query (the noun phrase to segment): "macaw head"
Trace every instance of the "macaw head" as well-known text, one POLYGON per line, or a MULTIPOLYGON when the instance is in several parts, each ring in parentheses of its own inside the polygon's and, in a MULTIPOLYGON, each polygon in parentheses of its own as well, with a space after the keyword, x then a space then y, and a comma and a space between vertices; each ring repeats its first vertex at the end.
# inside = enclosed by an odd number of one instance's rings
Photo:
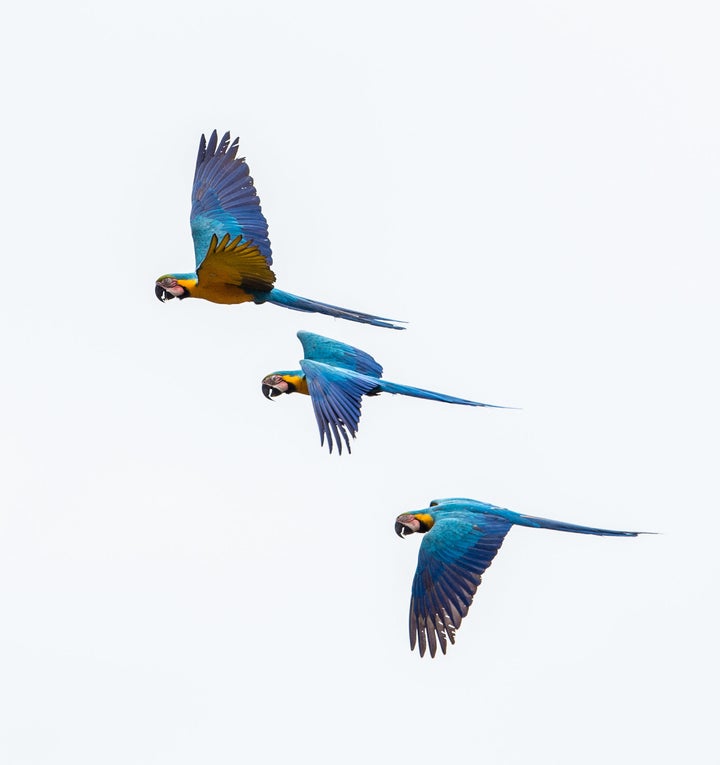
POLYGON ((295 372, 276 372, 266 376, 262 381, 262 391, 264 396, 270 400, 284 393, 290 394, 296 392, 308 394, 307 384, 304 374, 299 371, 295 372))
POLYGON ((430 513, 423 512, 408 514, 402 514, 397 517, 395 524, 395 533, 402 538, 414 533, 425 533, 431 529, 434 524, 434 518, 430 513))
POLYGON ((183 299, 191 295, 190 288, 197 283, 197 279, 194 274, 168 274, 157 278, 155 285, 155 293, 157 298, 162 302, 176 298, 183 299))

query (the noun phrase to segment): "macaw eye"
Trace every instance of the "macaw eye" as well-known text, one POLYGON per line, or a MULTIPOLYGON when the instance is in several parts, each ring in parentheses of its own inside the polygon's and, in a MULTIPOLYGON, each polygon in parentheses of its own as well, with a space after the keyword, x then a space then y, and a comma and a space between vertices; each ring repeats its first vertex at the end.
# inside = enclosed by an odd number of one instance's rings
POLYGON ((174 286, 175 282, 175 279, 171 277, 166 277, 161 280, 160 284, 164 287, 170 287, 174 286))

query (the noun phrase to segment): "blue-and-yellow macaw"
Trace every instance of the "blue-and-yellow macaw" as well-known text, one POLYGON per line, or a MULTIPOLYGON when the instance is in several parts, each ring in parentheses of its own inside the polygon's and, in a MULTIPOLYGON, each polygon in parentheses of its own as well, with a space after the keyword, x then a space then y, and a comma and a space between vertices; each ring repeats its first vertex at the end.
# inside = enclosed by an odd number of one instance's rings
POLYGON ((191 227, 194 242, 196 272, 167 274, 156 279, 155 294, 162 302, 174 298, 196 297, 222 304, 255 303, 271 303, 295 310, 322 314, 381 327, 400 329, 392 320, 303 298, 274 288, 275 275, 271 269, 272 258, 267 225, 245 158, 237 158, 238 138, 231 141, 229 132, 218 142, 217 130, 213 132, 208 142, 201 136, 192 191, 191 227))
POLYGON ((418 388, 397 384, 382 379, 383 368, 373 357, 358 348, 306 331, 299 331, 297 335, 302 344, 305 356, 300 362, 301 369, 292 371, 280 371, 267 375, 262 381, 262 391, 266 398, 270 399, 282 394, 295 392, 310 395, 320 432, 322 446, 326 437, 331 454, 334 441, 338 447, 338 454, 342 453, 341 435, 350 453, 349 435, 355 438, 361 413, 361 400, 363 395, 372 396, 385 392, 468 406, 507 408, 458 398, 418 388))
POLYGON ((583 526, 526 515, 471 499, 451 498, 433 500, 428 508, 397 516, 394 529, 401 538, 416 532, 426 534, 420 546, 417 567, 413 581, 409 620, 411 651, 418 643, 421 657, 429 646, 430 655, 434 657, 439 643, 442 653, 446 652, 447 640, 454 644, 455 633, 467 613, 485 570, 489 567, 511 526, 516 525, 595 535, 634 537, 644 532, 619 531, 583 526))

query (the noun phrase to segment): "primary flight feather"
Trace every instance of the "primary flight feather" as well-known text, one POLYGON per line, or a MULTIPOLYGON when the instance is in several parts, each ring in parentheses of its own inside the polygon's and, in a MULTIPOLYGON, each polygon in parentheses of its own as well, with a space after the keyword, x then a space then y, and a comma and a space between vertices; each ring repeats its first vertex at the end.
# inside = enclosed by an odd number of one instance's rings
POLYGON ((454 644, 456 631, 467 613, 485 570, 489 567, 511 527, 516 525, 593 535, 635 537, 645 532, 619 531, 578 525, 523 514, 475 500, 462 498, 434 499, 428 508, 398 516, 395 523, 395 531, 402 538, 415 532, 425 534, 420 547, 417 566, 413 581, 409 620, 411 650, 418 644, 421 657, 429 647, 430 655, 434 657, 438 647, 445 654, 448 640, 454 644))
POLYGON ((304 298, 276 289, 267 224, 245 159, 237 157, 238 139, 231 140, 229 131, 220 140, 214 130, 208 142, 201 136, 192 191, 191 226, 195 252, 196 268, 194 272, 165 274, 156 280, 155 294, 163 302, 175 298, 200 298, 221 304, 270 303, 299 311, 312 312, 386 328, 401 329, 393 320, 304 298))
POLYGON ((341 455, 343 440, 350 453, 350 437, 355 438, 361 414, 361 400, 363 396, 373 396, 385 392, 474 407, 508 408, 454 397, 444 394, 382 380, 383 368, 371 355, 357 348, 323 336, 300 330, 297 334, 303 347, 305 357, 300 362, 300 370, 278 371, 268 375, 262 381, 262 393, 269 399, 294 392, 310 395, 321 438, 321 447, 327 441, 330 453, 335 443, 341 455))

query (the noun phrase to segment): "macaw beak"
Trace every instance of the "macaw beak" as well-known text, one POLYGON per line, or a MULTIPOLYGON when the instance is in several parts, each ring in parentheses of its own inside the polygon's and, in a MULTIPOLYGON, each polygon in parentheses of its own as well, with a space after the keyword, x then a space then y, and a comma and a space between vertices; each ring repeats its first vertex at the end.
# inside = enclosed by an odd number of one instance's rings
POLYGON ((291 391, 291 387, 288 382, 283 379, 281 375, 277 374, 272 374, 264 377, 261 384, 263 395, 270 400, 275 397, 291 391))
POLYGON ((272 398, 282 395, 282 391, 272 386, 262 383, 262 393, 267 399, 272 401, 272 398))
POLYGON ((402 514, 396 518, 395 529, 396 534, 402 538, 414 533, 423 531, 421 524, 417 517, 412 514, 402 514))
POLYGON ((160 284, 156 283, 155 290, 155 294, 158 299, 162 302, 172 299, 176 297, 164 289, 160 284))

